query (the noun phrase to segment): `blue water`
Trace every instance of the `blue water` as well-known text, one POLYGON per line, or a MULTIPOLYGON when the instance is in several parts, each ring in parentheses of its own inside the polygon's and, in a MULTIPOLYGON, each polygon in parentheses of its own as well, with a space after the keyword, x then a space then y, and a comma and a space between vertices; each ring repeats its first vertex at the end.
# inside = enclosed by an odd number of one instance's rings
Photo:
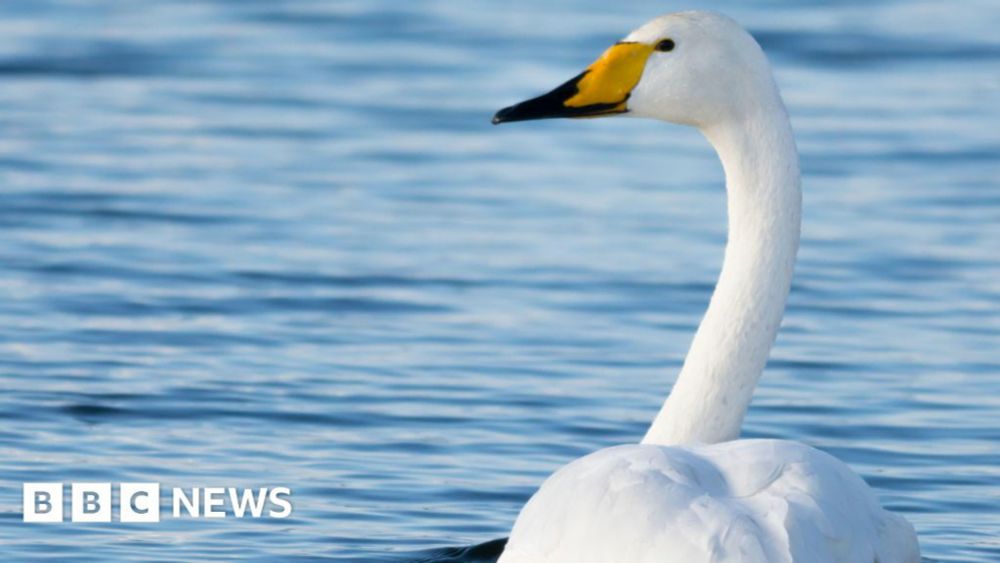
POLYGON ((0 7, 0 551, 4 559, 340 561, 491 560, 507 533, 522 504, 548 474, 571 459, 603 447, 639 439, 668 390, 718 274, 725 228, 721 169, 697 132, 628 118, 490 126, 494 110, 560 84, 625 32, 660 12, 693 7, 721 9, 748 25, 770 55, 797 131, 804 169, 805 235, 788 314, 745 426, 745 435, 799 439, 845 460, 875 488, 884 504, 914 522, 928 560, 955 562, 1000 561, 1000 13, 995 1, 784 1, 672 3, 573 1, 76 1, 6 0, 0 7), (163 520, 159 525, 21 523, 23 481, 154 481, 169 486, 291 487, 295 513, 288 519, 163 520))

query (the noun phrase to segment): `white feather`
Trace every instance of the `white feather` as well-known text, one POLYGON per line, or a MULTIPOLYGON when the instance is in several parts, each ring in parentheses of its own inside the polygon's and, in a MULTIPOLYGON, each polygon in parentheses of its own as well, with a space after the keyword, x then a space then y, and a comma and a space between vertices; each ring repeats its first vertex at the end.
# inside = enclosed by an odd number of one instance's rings
POLYGON ((820 451, 797 442, 774 440, 740 440, 696 447, 645 445, 626 445, 604 449, 568 464, 550 477, 522 510, 499 563, 652 563, 656 562, 829 563, 839 562, 880 563, 920 561, 913 529, 903 518, 883 510, 869 487, 843 463, 820 451))

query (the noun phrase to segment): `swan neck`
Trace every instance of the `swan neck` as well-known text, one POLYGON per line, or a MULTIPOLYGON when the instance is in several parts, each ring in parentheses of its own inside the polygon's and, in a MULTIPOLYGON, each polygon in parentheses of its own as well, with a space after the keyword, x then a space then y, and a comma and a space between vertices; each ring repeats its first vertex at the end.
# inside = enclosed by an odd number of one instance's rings
POLYGON ((722 269, 707 311, 700 324, 673 389, 642 443, 665 444, 712 443, 736 439, 779 327, 789 291, 800 234, 801 202, 798 156, 788 116, 775 90, 774 100, 753 113, 702 130, 717 152, 725 170, 729 232, 722 269))

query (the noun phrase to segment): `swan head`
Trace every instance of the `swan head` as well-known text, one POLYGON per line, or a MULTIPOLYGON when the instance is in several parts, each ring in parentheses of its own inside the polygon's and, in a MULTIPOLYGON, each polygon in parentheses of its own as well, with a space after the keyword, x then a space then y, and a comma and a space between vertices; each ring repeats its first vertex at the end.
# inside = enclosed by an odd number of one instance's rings
POLYGON ((728 17, 713 12, 681 12, 658 17, 648 22, 608 49, 583 72, 548 93, 500 110, 493 118, 493 124, 517 121, 563 117, 576 118, 627 115, 653 118, 705 129, 723 121, 737 119, 765 103, 780 102, 766 57, 757 43, 741 26, 728 17))

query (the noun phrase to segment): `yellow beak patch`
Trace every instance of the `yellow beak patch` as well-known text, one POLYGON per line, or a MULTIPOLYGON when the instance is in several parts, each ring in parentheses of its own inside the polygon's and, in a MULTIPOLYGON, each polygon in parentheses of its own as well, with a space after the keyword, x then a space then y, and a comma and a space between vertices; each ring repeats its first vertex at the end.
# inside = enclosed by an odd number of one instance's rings
POLYGON ((608 49, 582 73, 547 93, 503 109, 497 112, 491 121, 495 124, 538 119, 596 117, 623 113, 627 111, 626 103, 632 90, 640 82, 647 60, 654 50, 654 46, 633 42, 619 42, 608 49))
POLYGON ((611 113, 625 110, 625 104, 631 90, 638 84, 643 72, 648 58, 654 50, 653 46, 641 43, 620 42, 607 49, 587 70, 577 84, 578 93, 564 102, 566 107, 581 107, 597 105, 613 105, 614 107, 606 112, 611 113))

